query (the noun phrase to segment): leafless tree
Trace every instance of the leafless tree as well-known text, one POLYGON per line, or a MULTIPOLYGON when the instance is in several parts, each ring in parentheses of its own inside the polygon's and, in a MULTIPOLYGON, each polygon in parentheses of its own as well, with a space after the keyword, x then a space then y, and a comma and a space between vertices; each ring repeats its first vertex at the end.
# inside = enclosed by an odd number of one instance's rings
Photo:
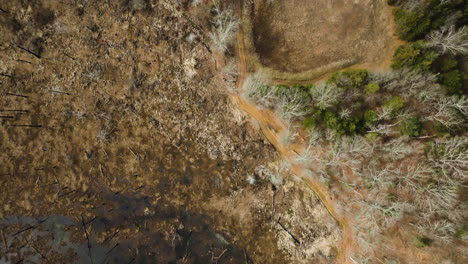
POLYGON ((282 185, 284 180, 283 175, 289 168, 290 164, 283 160, 282 161, 274 163, 269 164, 269 166, 265 166, 263 165, 257 166, 255 170, 256 174, 260 176, 262 178, 271 182, 274 186, 278 186, 282 185))
POLYGON ((315 159, 313 154, 312 153, 312 149, 310 144, 296 159, 296 162, 304 164, 308 164, 309 163, 315 159))
POLYGON ((395 174, 391 167, 387 166, 380 168, 378 161, 376 164, 375 162, 369 164, 364 168, 362 172, 359 173, 360 177, 362 177, 368 188, 377 189, 377 191, 382 191, 380 190, 385 189, 389 186, 393 184, 393 178, 395 174))
POLYGON ((458 186, 455 184, 451 184, 447 182, 436 182, 428 182, 425 184, 421 184, 413 193, 415 197, 415 204, 422 209, 429 212, 432 212, 451 209, 456 204, 458 196, 458 186))
POLYGON ((468 101, 466 97, 450 96, 452 97, 443 97, 435 98, 430 104, 434 107, 431 109, 435 110, 426 117, 427 120, 437 121, 449 128, 455 126, 465 123, 465 119, 468 113, 468 101))
MULTIPOLYGON (((277 99, 276 108, 276 112, 279 116, 279 117, 288 122, 304 116, 307 114, 306 104, 301 96, 297 93, 293 93, 287 97, 285 96, 281 97, 277 99)), ((275 89, 275 87, 272 88, 275 89)))
POLYGON ((468 178, 468 138, 464 137, 451 137, 453 138, 439 140, 433 143, 429 152, 429 159, 432 163, 435 168, 441 171, 448 181, 466 181, 468 178))
POLYGON ((282 145, 288 145, 294 142, 297 137, 298 137, 298 133, 292 129, 288 126, 288 127, 285 131, 284 130, 280 136, 279 140, 282 145))
POLYGON ((225 53, 229 45, 234 39, 234 35, 237 29, 239 24, 238 19, 235 15, 232 9, 228 8, 222 9, 220 4, 217 0, 215 3, 214 11, 216 14, 212 22, 215 27, 214 31, 209 33, 208 36, 212 42, 213 48, 217 50, 222 53, 225 53))
POLYGON ((399 137, 383 144, 378 146, 378 149, 383 152, 383 157, 387 158, 391 160, 397 160, 403 158, 408 155, 414 151, 414 148, 410 145, 409 145, 407 141, 409 139, 406 137, 399 137))
POLYGON ((454 28, 456 27, 452 25, 450 26, 444 26, 437 30, 431 32, 427 37, 428 45, 437 49, 444 54, 460 55, 464 55, 468 54, 468 27, 465 26, 458 29, 454 28))
POLYGON ((406 211, 410 211, 413 207, 411 205, 405 202, 400 201, 390 202, 382 201, 377 201, 364 201, 360 202, 361 210, 359 220, 362 221, 367 221, 371 223, 377 223, 377 225, 383 228, 390 227, 392 226, 401 219, 406 211))
POLYGON ((430 236, 444 242, 449 242, 453 240, 456 233, 456 226, 453 222, 446 220, 448 219, 443 219, 433 220, 432 217, 421 218, 422 221, 415 225, 416 229, 419 232, 430 236))
POLYGON ((230 59, 224 68, 223 71, 223 75, 224 79, 228 82, 233 83, 235 82, 238 76, 237 60, 235 59, 230 59))
POLYGON ((331 85, 327 85, 323 83, 321 83, 314 86, 310 89, 310 93, 315 104, 317 106, 323 109, 331 106, 338 102, 341 97, 343 93, 341 90, 336 87, 331 85))
POLYGON ((257 72, 252 75, 249 75, 245 80, 243 84, 242 92, 242 96, 248 100, 252 102, 257 103, 266 107, 271 107, 276 98, 275 95, 274 90, 264 84, 268 83, 267 82, 267 75, 262 72, 257 72))
POLYGON ((323 141, 323 135, 321 131, 317 128, 310 128, 309 130, 308 128, 309 144, 310 145, 315 146, 320 145, 323 141))

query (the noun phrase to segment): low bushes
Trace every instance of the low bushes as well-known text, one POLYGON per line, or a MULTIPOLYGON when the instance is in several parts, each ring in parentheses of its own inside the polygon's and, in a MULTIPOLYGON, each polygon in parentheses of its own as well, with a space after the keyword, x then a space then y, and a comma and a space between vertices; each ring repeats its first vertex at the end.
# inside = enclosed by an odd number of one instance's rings
POLYGON ((354 70, 349 70, 335 73, 331 76, 327 82, 327 84, 333 84, 340 88, 346 90, 354 88, 358 88, 361 87, 367 83, 369 76, 369 74, 367 70, 357 69, 352 69, 354 70))
POLYGON ((377 93, 380 89, 380 85, 377 83, 373 82, 366 85, 365 89, 368 94, 373 94, 377 93))
POLYGON ((422 126, 418 118, 414 117, 401 121, 403 122, 400 123, 400 134, 403 136, 417 137, 420 136, 422 126))
POLYGON ((402 109, 405 103, 404 99, 402 97, 398 96, 394 96, 392 97, 384 103, 383 107, 387 109, 393 115, 395 115, 398 111, 402 109))

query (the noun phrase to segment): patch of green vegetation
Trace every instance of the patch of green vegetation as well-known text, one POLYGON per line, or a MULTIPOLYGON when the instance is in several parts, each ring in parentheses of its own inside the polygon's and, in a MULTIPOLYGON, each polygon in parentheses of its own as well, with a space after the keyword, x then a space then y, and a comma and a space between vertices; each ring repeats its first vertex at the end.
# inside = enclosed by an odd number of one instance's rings
POLYGON ((394 114, 403 108, 404 104, 405 104, 405 100, 399 96, 394 96, 388 100, 384 103, 384 107, 388 109, 392 114, 394 114))
POLYGON ((426 237, 419 237, 419 236, 415 238, 415 243, 416 247, 420 247, 419 248, 430 246, 432 244, 432 240, 426 237))
POLYGON ((425 46, 423 41, 419 41, 417 42, 404 44, 397 48, 394 55, 393 60, 391 67, 394 69, 398 69, 407 68, 421 72, 426 72, 430 70, 433 63, 437 59, 439 55, 438 53, 429 49, 425 46))
POLYGON ((433 129, 437 135, 438 136, 440 137, 445 136, 450 134, 448 128, 444 125, 441 123, 437 121, 435 121, 430 124, 433 129))
POLYGON ((341 129, 341 123, 340 119, 336 113, 332 111, 328 110, 326 111, 325 112, 323 118, 324 125, 329 128, 336 131, 340 131, 341 129))
POLYGON ((374 132, 369 132, 371 133, 367 133, 365 136, 365 137, 367 141, 372 143, 373 142, 377 141, 380 135, 378 134, 380 133, 374 132))
POLYGON ((448 72, 442 73, 438 76, 438 82, 445 88, 448 95, 462 95, 463 93, 462 88, 463 90, 464 77, 463 73, 461 71, 457 70, 453 70, 448 72))
POLYGON ((374 82, 367 84, 365 88, 366 92, 369 94, 373 94, 377 93, 380 89, 380 85, 377 83, 374 82))
POLYGON ((334 73, 327 81, 327 84, 335 84, 336 86, 345 90, 361 87, 367 83, 369 75, 369 73, 367 70, 359 69, 351 69, 353 70, 348 70, 334 73))
POLYGON ((324 109, 315 108, 311 111, 312 113, 308 117, 304 119, 303 124, 304 128, 308 129, 320 126, 326 127, 334 131, 340 135, 352 135, 365 132, 364 125, 365 121, 358 115, 342 118, 334 111, 330 109, 324 109))
POLYGON ((459 63, 456 58, 449 56, 445 56, 435 62, 432 68, 432 73, 439 74, 437 82, 445 88, 447 95, 463 95, 463 89, 465 76, 458 68, 459 63))
POLYGON ((322 118, 324 111, 324 110, 318 108, 314 108, 311 112, 313 113, 304 119, 303 123, 302 123, 304 128, 309 129, 316 127, 322 122, 322 118))
POLYGON ((420 136, 422 126, 418 118, 414 117, 413 117, 402 121, 400 124, 400 134, 412 137, 416 137, 420 136))
POLYGON ((443 72, 448 72, 457 69, 458 65, 458 61, 456 59, 448 57, 444 57, 440 64, 440 71, 443 72))
POLYGON ((375 111, 371 110, 367 110, 364 112, 363 119, 364 117, 365 126, 368 127, 377 121, 377 115, 375 111))
POLYGON ((468 235, 468 230, 466 226, 463 226, 463 227, 456 231, 455 236, 456 237, 460 239, 460 238, 467 237, 468 235))
POLYGON ((429 17, 424 13, 418 12, 406 11, 401 8, 397 8, 394 13, 395 20, 397 25, 397 34, 400 39, 408 41, 413 41, 421 38, 430 30, 431 26, 431 22, 429 17))

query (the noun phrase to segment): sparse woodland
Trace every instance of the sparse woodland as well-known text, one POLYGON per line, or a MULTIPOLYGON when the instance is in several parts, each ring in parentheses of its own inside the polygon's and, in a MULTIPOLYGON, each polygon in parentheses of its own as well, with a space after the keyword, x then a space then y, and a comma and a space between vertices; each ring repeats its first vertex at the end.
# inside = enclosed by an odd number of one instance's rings
MULTIPOLYGON (((468 103, 466 77, 462 70, 463 59, 468 55, 468 4, 464 0, 431 1, 413 0, 388 0, 389 5, 395 5, 394 13, 398 36, 407 42, 396 50, 391 68, 384 72, 372 72, 362 69, 350 69, 332 74, 326 81, 307 85, 272 85, 267 75, 259 72, 249 76, 245 82, 242 93, 243 97, 261 107, 271 109, 291 128, 283 144, 293 143, 297 130, 305 130, 308 135, 308 144, 296 162, 309 167, 311 175, 318 175, 332 193, 346 191, 346 199, 341 192, 344 210, 351 210, 355 216, 354 230, 361 252, 351 259, 356 263, 398 263, 398 259, 379 259, 383 252, 376 252, 387 241, 385 235, 397 226, 409 231, 413 239, 411 246, 420 248, 431 246, 453 247, 468 242, 468 204, 466 198, 468 178, 468 142, 467 133, 468 103)), ((455 254, 466 257, 466 248, 461 247, 455 254)), ((456 261, 456 257, 446 262, 456 261)))
MULTIPOLYGON (((466 67, 468 52, 468 5, 466 0, 386 0, 393 7, 397 36, 406 42, 396 49, 390 68, 384 71, 351 68, 330 74, 325 81, 307 84, 288 85, 277 82, 263 71, 247 74, 241 88, 236 50, 236 35, 243 22, 235 7, 236 1, 121 0, 98 3, 84 1, 57 1, 51 8, 76 4, 76 10, 59 13, 38 12, 36 23, 45 28, 16 19, 17 12, 32 12, 25 0, 1 5, 0 12, 9 25, 3 30, 21 42, 24 37, 16 34, 20 25, 31 39, 24 42, 31 47, 47 48, 44 58, 20 46, 4 48, 10 64, 2 65, 2 95, 8 95, 37 113, 30 123, 6 123, 18 119, 5 115, 0 134, 3 151, 12 157, 2 159, 8 170, 0 170, 3 204, 0 216, 13 215, 0 221, 1 253, 13 250, 29 250, 38 259, 52 263, 74 250, 88 263, 160 263, 284 263, 293 259, 307 263, 312 258, 328 264, 337 261, 344 230, 318 193, 313 194, 301 177, 287 178, 298 166, 319 183, 350 223, 353 238, 350 263, 409 263, 397 248, 409 247, 411 251, 437 249, 437 263, 461 263, 468 258, 468 97, 466 67), (231 105, 218 79, 222 79, 232 93, 268 113, 274 112, 288 129, 278 136, 281 146, 294 146, 304 143, 292 162, 278 159, 273 148, 259 132, 263 128, 231 105), (28 65, 21 76, 7 65, 28 65), (183 12, 188 5, 198 7, 197 15, 190 16, 183 12), (49 243, 43 242, 53 237, 53 249, 48 256, 42 255, 49 243), (41 133, 17 132, 17 129, 41 128, 41 133), (31 62, 17 57, 17 53, 29 56, 31 62), (306 191, 286 191, 300 186, 306 191), (26 153, 36 166, 22 157, 26 153), (35 90, 37 82, 46 88, 35 90)), ((26 263, 28 259, 12 254, 6 258, 26 263)), ((14 110, 25 116, 30 110, 14 110)), ((268 4, 274 5, 278 0, 263 0, 268 4)), ((8 107, 17 106, 12 99, 8 107)))

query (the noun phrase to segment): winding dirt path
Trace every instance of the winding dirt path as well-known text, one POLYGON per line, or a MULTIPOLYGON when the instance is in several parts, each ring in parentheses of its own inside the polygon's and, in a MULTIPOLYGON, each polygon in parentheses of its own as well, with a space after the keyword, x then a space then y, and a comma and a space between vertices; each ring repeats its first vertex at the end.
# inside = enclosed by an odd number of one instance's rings
MULTIPOLYGON (((352 229, 351 218, 345 210, 339 209, 342 207, 337 204, 330 194, 327 187, 321 183, 318 176, 311 176, 308 168, 296 162, 297 158, 304 150, 301 144, 285 145, 280 143, 280 136, 287 128, 272 111, 265 109, 259 109, 253 104, 241 97, 240 92, 235 94, 231 94, 231 98, 237 107, 249 114, 253 119, 257 120, 263 133, 266 137, 274 146, 283 158, 291 164, 291 171, 305 182, 319 197, 331 215, 339 224, 342 230, 342 239, 338 248, 338 263, 353 263, 351 257, 356 245, 352 229)), ((237 35, 237 46, 238 66, 239 76, 237 81, 238 91, 241 91, 245 80, 248 75, 246 55, 246 50, 242 28, 240 28, 237 35)), ((241 15, 242 1, 238 1, 238 13, 241 15)))

